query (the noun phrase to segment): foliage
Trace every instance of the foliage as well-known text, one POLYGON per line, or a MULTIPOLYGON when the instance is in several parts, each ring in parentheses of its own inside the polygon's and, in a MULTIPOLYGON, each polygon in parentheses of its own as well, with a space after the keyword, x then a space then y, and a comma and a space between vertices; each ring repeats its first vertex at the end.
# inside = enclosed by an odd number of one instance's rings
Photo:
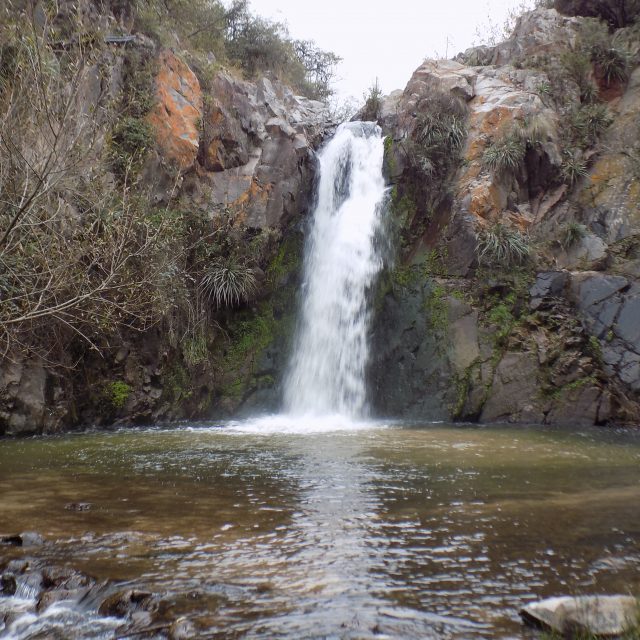
POLYGON ((561 227, 559 240, 562 247, 566 250, 575 245, 586 236, 587 230, 585 226, 575 221, 571 221, 561 227))
POLYGON ((207 301, 215 303, 216 307, 235 307, 243 301, 247 301, 257 288, 257 284, 254 269, 230 257, 223 260, 215 260, 206 270, 200 283, 200 292, 207 301))
POLYGON ((368 90, 364 95, 365 104, 362 115, 362 119, 366 121, 373 121, 377 120, 381 104, 381 100, 383 93, 379 85, 378 79, 376 78, 375 82, 370 86, 368 90))
POLYGON ((484 153, 483 160, 484 164, 494 172, 503 171, 515 171, 521 164, 524 158, 526 146, 521 137, 513 133, 499 137, 494 140, 484 153))
POLYGON ((467 111, 465 104, 455 96, 434 90, 416 106, 417 114, 412 144, 409 150, 413 163, 431 183, 441 182, 452 167, 458 163, 467 133, 466 121, 467 111))
POLYGON ((138 28, 166 45, 170 44, 176 33, 180 39, 188 42, 192 51, 207 54, 212 52, 219 61, 236 65, 249 77, 270 72, 291 85, 297 91, 314 99, 327 100, 333 92, 331 86, 335 68, 341 59, 335 54, 321 49, 312 41, 291 39, 285 24, 259 17, 251 12, 248 0, 233 0, 228 7, 219 0, 138 0, 135 4, 135 15, 138 28))
POLYGON ((509 266, 523 263, 528 258, 530 251, 528 238, 517 229, 505 224, 498 222, 490 226, 483 228, 478 235, 478 263, 495 264, 509 266))
POLYGON ((154 144, 153 130, 145 120, 133 117, 125 117, 117 123, 112 132, 110 150, 111 162, 114 173, 121 179, 137 174, 142 166, 147 152, 154 144))
POLYGON ((601 71, 603 77, 608 85, 615 81, 626 82, 629 76, 629 54, 625 51, 612 47, 599 47, 592 49, 592 60, 601 71))
POLYGON ((111 404, 115 409, 119 409, 123 408, 132 391, 130 385, 123 381, 115 381, 107 385, 106 393, 111 404))
POLYGON ((576 183, 579 179, 588 176, 587 162, 579 152, 565 151, 562 167, 562 174, 565 182, 571 186, 576 183))
POLYGON ((597 92, 591 76, 592 70, 591 63, 587 52, 581 49, 569 49, 561 54, 560 61, 563 69, 569 79, 576 83, 579 89, 582 102, 592 102, 594 91, 597 92))
POLYGON ((612 118, 606 106, 602 104, 592 104, 590 105, 582 105, 571 112, 569 119, 569 133, 572 138, 573 143, 579 148, 585 149, 594 145, 602 134, 611 124, 612 118))
POLYGON ((445 333, 449 325, 447 295, 447 291, 442 285, 436 284, 430 288, 424 303, 425 310, 428 314, 428 320, 431 328, 434 332, 445 333))
POLYGON ((512 330, 515 323, 515 319, 512 313, 512 309, 506 304, 500 303, 490 309, 487 318, 489 323, 497 327, 494 337, 495 347, 502 347, 506 345, 506 342, 512 330))
POLYGON ((536 90, 540 96, 544 97, 550 94, 552 89, 551 85, 548 81, 544 80, 536 84, 536 90))

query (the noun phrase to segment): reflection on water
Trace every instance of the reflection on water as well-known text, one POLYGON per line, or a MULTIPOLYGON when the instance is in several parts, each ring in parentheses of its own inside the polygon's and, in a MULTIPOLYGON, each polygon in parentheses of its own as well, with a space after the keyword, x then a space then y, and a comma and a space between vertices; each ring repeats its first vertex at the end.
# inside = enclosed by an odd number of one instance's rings
MULTIPOLYGON (((275 419, 217 427, 91 434, 0 443, 1 527, 8 533, 33 529, 58 542, 37 552, 50 561, 65 562, 96 576, 126 580, 162 594, 172 612, 191 617, 204 635, 215 637, 360 638, 521 638, 517 609, 530 599, 553 594, 639 590, 637 568, 640 557, 640 437, 632 432, 591 430, 575 433, 537 428, 432 426, 421 428, 378 425, 353 430, 317 428, 308 434, 275 419), (68 502, 91 502, 92 510, 79 512, 64 510, 68 502)), ((6 559, 23 551, 0 548, 6 559)))

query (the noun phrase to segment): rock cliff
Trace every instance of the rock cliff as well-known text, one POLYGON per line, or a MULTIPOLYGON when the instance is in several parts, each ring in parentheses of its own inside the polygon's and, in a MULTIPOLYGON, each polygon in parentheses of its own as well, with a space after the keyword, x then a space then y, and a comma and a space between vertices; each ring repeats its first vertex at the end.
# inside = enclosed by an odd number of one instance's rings
MULTIPOLYGON (((30 302, 25 279, 8 282, 17 299, 27 300, 14 316, 2 317, 4 360, 0 369, 0 434, 54 432, 80 425, 151 422, 225 415, 245 405, 274 403, 294 309, 303 224, 312 191, 315 150, 328 128, 326 104, 296 95, 286 84, 267 73, 247 81, 235 67, 219 65, 214 57, 182 48, 175 34, 169 47, 139 31, 129 10, 85 0, 78 5, 62 3, 53 17, 71 36, 62 42, 45 9, 35 11, 35 30, 42 29, 41 54, 55 66, 57 59, 81 69, 76 77, 53 65, 52 96, 72 95, 71 108, 55 113, 61 129, 77 128, 80 137, 58 143, 66 155, 82 158, 66 169, 64 184, 55 186, 56 201, 64 208, 63 234, 77 239, 79 264, 93 260, 97 286, 82 293, 93 273, 78 271, 77 295, 61 289, 68 279, 62 272, 48 282, 53 295, 71 297, 68 315, 56 316, 54 299, 40 325, 38 299, 30 302), (108 245, 100 228, 89 238, 81 230, 93 224, 94 211, 78 203, 81 189, 89 202, 110 203, 96 217, 111 221, 118 245, 109 254, 88 258, 86 252, 108 245), (109 297, 116 277, 127 277, 133 298, 109 297), (230 273, 235 282, 239 289, 222 289, 215 279, 230 273), (103 275, 122 255, 127 255, 118 273, 103 275), (131 217, 125 226, 118 226, 123 211, 131 217), (83 298, 103 306, 77 304, 83 298)), ((27 227, 15 226, 16 245, 3 247, 1 275, 8 260, 20 254, 21 236, 31 242, 27 227)), ((49 224, 49 203, 38 212, 26 212, 49 224)), ((20 105, 36 124, 37 105, 20 105)), ((16 145, 30 145, 24 133, 15 135, 16 145)), ((16 26, 30 17, 15 10, 16 26)), ((9 45, 1 50, 10 71, 9 45)), ((71 245, 62 243, 60 255, 71 245)))
POLYGON ((377 112, 387 137, 386 166, 393 188, 392 215, 399 249, 396 261, 379 293, 371 375, 377 409, 382 413, 448 419, 580 425, 640 422, 640 334, 636 311, 640 302, 638 276, 640 181, 637 159, 640 131, 640 108, 637 27, 630 26, 631 18, 607 26, 590 5, 559 3, 557 9, 540 8, 520 16, 511 39, 496 46, 470 49, 453 60, 425 61, 415 72, 404 91, 385 97, 377 112), (461 115, 459 121, 446 120, 452 103, 461 115))

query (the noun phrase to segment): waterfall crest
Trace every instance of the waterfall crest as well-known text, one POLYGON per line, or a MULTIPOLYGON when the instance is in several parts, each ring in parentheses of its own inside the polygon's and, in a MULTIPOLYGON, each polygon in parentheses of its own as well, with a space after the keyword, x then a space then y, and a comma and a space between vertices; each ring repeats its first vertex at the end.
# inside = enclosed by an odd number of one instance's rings
POLYGON ((285 409, 289 414, 318 416, 338 414, 352 418, 361 418, 366 414, 366 396, 365 373, 369 355, 367 337, 370 318, 368 295, 382 266, 382 258, 376 240, 382 230, 385 188, 382 172, 383 144, 380 128, 374 123, 353 122, 341 125, 332 139, 319 155, 319 178, 316 208, 313 215, 312 228, 305 248, 304 279, 299 324, 284 390, 285 409))

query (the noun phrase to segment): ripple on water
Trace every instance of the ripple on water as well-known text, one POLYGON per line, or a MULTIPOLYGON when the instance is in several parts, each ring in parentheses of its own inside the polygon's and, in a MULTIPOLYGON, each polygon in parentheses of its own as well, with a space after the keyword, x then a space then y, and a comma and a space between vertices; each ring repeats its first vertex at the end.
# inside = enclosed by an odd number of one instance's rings
MULTIPOLYGON (((162 594, 173 614, 191 616, 204 634, 225 637, 452 638, 512 637, 519 633, 518 609, 527 599, 588 589, 622 591, 636 587, 640 531, 640 440, 637 435, 596 431, 579 434, 530 428, 484 428, 437 425, 408 429, 384 423, 326 423, 323 430, 273 416, 226 426, 87 435, 4 443, 0 451, 3 517, 17 530, 37 530, 56 542, 36 551, 43 559, 68 564, 93 575, 124 580, 162 594), (91 502, 92 510, 76 512, 63 509, 68 502, 91 502)), ((72 619, 76 638, 93 638, 90 623, 53 608, 49 622, 72 619)), ((6 557, 27 552, 1 549, 6 557)), ((45 624, 23 617, 24 626, 45 624)))

